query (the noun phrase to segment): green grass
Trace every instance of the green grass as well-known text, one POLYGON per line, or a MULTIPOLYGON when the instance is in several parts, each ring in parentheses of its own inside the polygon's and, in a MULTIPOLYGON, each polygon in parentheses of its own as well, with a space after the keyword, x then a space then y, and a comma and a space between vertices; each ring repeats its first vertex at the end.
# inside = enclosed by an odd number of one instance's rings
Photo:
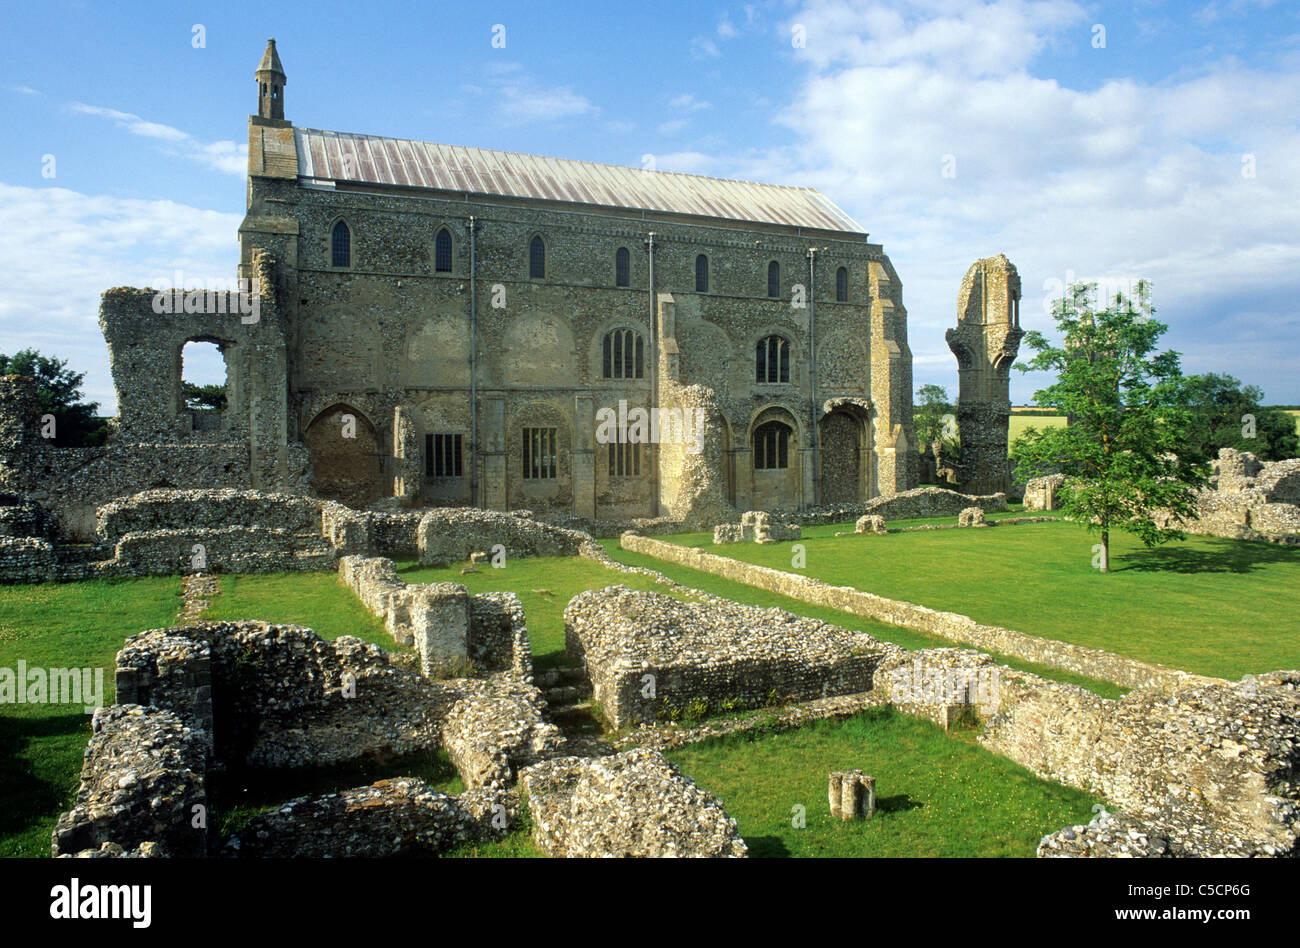
MULTIPOLYGON (((768 608, 778 608, 846 628, 865 632, 877 638, 910 649, 920 649, 951 646, 956 643, 917 630, 896 626, 828 607, 821 607, 697 570, 622 549, 617 540, 601 540, 602 544, 612 558, 628 565, 655 569, 676 582, 745 604, 768 608)), ((1103 697, 1118 698, 1128 690, 1109 682, 995 653, 990 653, 999 663, 1051 679, 1081 686, 1103 697)), ((826 527, 805 528, 805 535, 821 530, 833 533, 836 528, 843 529, 843 524, 826 527)), ((657 538, 676 541, 687 539, 688 535, 657 538)), ((958 531, 936 531, 936 533, 954 533, 958 531)), ((784 568, 789 569, 788 553, 784 568)))
MULTIPOLYGON (((0 586, 0 667, 15 669, 21 659, 30 667, 103 668, 105 705, 113 703, 115 656, 127 636, 144 630, 174 625, 181 602, 179 577, 152 577, 55 584, 0 586)), ((91 735, 90 718, 80 706, 8 704, 0 706, 0 856, 48 857, 51 832, 60 813, 71 808, 79 780, 84 749, 91 735)))
MULTIPOLYGON (((1149 551, 1127 533, 1112 534, 1112 572, 1104 575, 1092 567, 1092 547, 1099 539, 1080 525, 1063 521, 993 529, 912 532, 877 536, 832 536, 843 524, 805 529, 806 572, 827 582, 971 616, 978 621, 1208 675, 1236 679, 1245 674, 1300 667, 1300 627, 1292 606, 1300 583, 1300 550, 1260 543, 1196 536, 1149 551)), ((790 542, 769 545, 731 544, 712 548, 712 552, 791 572, 790 542)), ((668 538, 689 545, 705 545, 703 534, 668 538)), ((907 645, 896 632, 891 639, 907 645)))
POLYGON ((702 787, 720 798, 755 857, 1032 857, 1042 836, 1068 825, 1088 822, 1095 800, 1084 793, 1045 781, 974 744, 971 733, 946 733, 932 724, 882 708, 840 722, 818 721, 794 731, 757 735, 735 735, 669 751, 667 756, 702 787), (858 768, 877 777, 878 812, 872 819, 845 823, 830 817, 827 800, 828 772, 858 768), (806 827, 794 828, 794 806, 805 807, 806 827))
POLYGON ((1033 414, 1029 412, 1013 412, 1009 417, 1008 445, 1014 444, 1015 440, 1031 427, 1041 431, 1049 427, 1064 427, 1068 420, 1062 416, 1033 414))
POLYGON ((213 598, 204 619, 225 620, 255 619, 280 624, 298 624, 310 628, 327 641, 343 635, 351 635, 376 644, 388 651, 410 651, 410 647, 398 645, 386 631, 382 620, 369 612, 354 593, 340 581, 335 572, 298 572, 288 573, 220 576, 221 592, 213 598))
POLYGON ((503 568, 482 567, 479 572, 461 576, 459 564, 440 568, 422 567, 410 561, 398 562, 397 567, 402 579, 408 583, 455 582, 466 586, 471 594, 499 591, 514 591, 522 602, 535 666, 545 668, 565 664, 563 611, 571 599, 585 590, 620 584, 639 590, 655 590, 666 593, 668 589, 648 577, 611 570, 594 561, 579 557, 545 557, 541 558, 511 558, 503 568))

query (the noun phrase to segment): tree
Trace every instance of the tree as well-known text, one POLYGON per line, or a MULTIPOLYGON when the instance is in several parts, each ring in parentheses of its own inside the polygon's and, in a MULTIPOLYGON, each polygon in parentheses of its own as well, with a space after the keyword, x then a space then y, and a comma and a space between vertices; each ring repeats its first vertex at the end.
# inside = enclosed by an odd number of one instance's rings
POLYGON ((916 433, 922 448, 934 441, 939 440, 945 442, 945 456, 954 457, 958 450, 956 439, 955 408, 950 402, 945 387, 928 383, 917 390, 918 404, 914 409, 913 416, 916 433))
POLYGON ((1099 569, 1109 572, 1110 531, 1117 529, 1136 535, 1148 547, 1186 537, 1180 530, 1160 525, 1162 511, 1193 519, 1196 515, 1196 489, 1206 485, 1209 470, 1203 455, 1187 446, 1194 419, 1177 351, 1156 352, 1157 341, 1168 327, 1152 318, 1147 282, 1138 284, 1139 307, 1119 293, 1108 309, 1094 308, 1095 284, 1073 284, 1054 307, 1053 319, 1063 340, 1054 347, 1040 331, 1027 332, 1024 343, 1036 355, 1020 367, 1022 371, 1055 371, 1056 382, 1035 394, 1035 403, 1065 411, 1069 425, 1026 432, 1012 448, 1017 478, 1023 481, 1055 469, 1064 475, 1062 510, 1100 533, 1099 569))
POLYGON ((182 385, 186 406, 189 410, 206 411, 223 411, 227 404, 226 389, 224 385, 218 384, 198 385, 188 381, 183 381, 182 385))
POLYGON ((1294 418, 1285 412, 1262 407, 1264 392, 1256 386, 1244 385, 1232 376, 1210 373, 1202 376, 1190 376, 1186 378, 1190 406, 1194 412, 1193 427, 1190 437, 1197 450, 1211 457, 1217 456, 1218 448, 1231 447, 1243 451, 1250 451, 1263 460, 1279 460, 1297 456, 1300 452, 1300 440, 1296 435, 1294 418))
POLYGON ((99 403, 83 402, 81 388, 85 373, 77 373, 67 369, 65 361, 45 356, 30 348, 19 351, 12 356, 0 355, 0 375, 13 374, 33 377, 36 382, 40 415, 53 415, 55 422, 54 445, 61 447, 77 447, 92 444, 102 444, 106 437, 106 426, 95 414, 99 403))

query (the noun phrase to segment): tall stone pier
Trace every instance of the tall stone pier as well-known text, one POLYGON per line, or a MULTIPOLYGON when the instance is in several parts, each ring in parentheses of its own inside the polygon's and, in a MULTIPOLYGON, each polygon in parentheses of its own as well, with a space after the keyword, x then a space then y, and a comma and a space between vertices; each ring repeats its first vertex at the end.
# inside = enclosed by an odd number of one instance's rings
POLYGON ((1009 373, 1023 335, 1019 325, 1020 279, 1015 266, 1002 254, 974 262, 963 279, 958 299, 958 326, 946 332, 946 339, 959 364, 958 426, 961 444, 961 481, 964 492, 985 495, 1009 490, 1011 483, 1008 444, 1010 410, 1009 373))

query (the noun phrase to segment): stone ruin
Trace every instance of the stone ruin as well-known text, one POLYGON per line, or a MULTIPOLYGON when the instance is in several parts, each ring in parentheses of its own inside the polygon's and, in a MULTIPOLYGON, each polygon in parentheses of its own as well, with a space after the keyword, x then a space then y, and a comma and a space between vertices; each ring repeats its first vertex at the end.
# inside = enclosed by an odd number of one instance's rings
POLYGON ((1026 511, 1052 511, 1058 509, 1058 495, 1065 481, 1065 476, 1059 473, 1030 479, 1025 485, 1023 499, 1026 511))
POLYGON ((990 525, 985 518, 985 511, 980 507, 973 507, 964 508, 958 515, 958 527, 981 527, 990 525))
POLYGON ((1197 519, 1189 521, 1166 515, 1162 523, 1193 533, 1240 539, 1266 539, 1300 535, 1300 458, 1265 463, 1249 452, 1240 452, 1232 448, 1222 448, 1213 464, 1209 487, 1197 494, 1197 519))
POLYGON ((864 515, 857 520, 855 524, 855 533, 887 534, 886 519, 878 515, 864 515))
POLYGON ((306 628, 254 622, 213 622, 141 633, 128 639, 117 660, 117 704, 97 710, 73 809, 61 816, 50 841, 54 856, 358 857, 432 855, 462 843, 498 839, 518 823, 519 805, 515 787, 523 774, 537 845, 549 855, 745 855, 745 847, 722 805, 653 752, 631 752, 594 761, 562 756, 565 739, 546 718, 545 700, 532 682, 530 662, 480 679, 431 680, 391 663, 382 649, 348 636, 327 643, 306 628), (225 839, 211 832, 212 780, 223 773, 289 772, 368 759, 386 759, 442 749, 468 789, 457 796, 439 792, 417 777, 394 778, 334 793, 294 798, 255 817, 225 839))
POLYGON ((743 513, 739 523, 720 524, 714 528, 713 544, 744 542, 770 543, 802 539, 802 531, 799 524, 775 520, 769 513, 762 511, 748 511, 743 513))

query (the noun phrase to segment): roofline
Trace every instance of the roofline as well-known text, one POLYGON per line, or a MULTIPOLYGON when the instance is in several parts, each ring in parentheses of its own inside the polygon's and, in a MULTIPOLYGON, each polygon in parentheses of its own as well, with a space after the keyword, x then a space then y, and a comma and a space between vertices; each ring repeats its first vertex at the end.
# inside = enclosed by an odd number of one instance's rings
POLYGON ((615 205, 595 204, 571 200, 553 199, 380 183, 353 180, 298 176, 296 186, 311 190, 332 190, 338 193, 374 194, 407 199, 442 200, 508 207, 543 207, 558 213, 595 213, 604 216, 632 221, 678 223, 694 226, 715 226, 728 230, 758 229, 794 236, 836 240, 873 246, 866 231, 835 230, 772 222, 615 205), (312 187, 311 182, 328 182, 334 187, 312 187))

